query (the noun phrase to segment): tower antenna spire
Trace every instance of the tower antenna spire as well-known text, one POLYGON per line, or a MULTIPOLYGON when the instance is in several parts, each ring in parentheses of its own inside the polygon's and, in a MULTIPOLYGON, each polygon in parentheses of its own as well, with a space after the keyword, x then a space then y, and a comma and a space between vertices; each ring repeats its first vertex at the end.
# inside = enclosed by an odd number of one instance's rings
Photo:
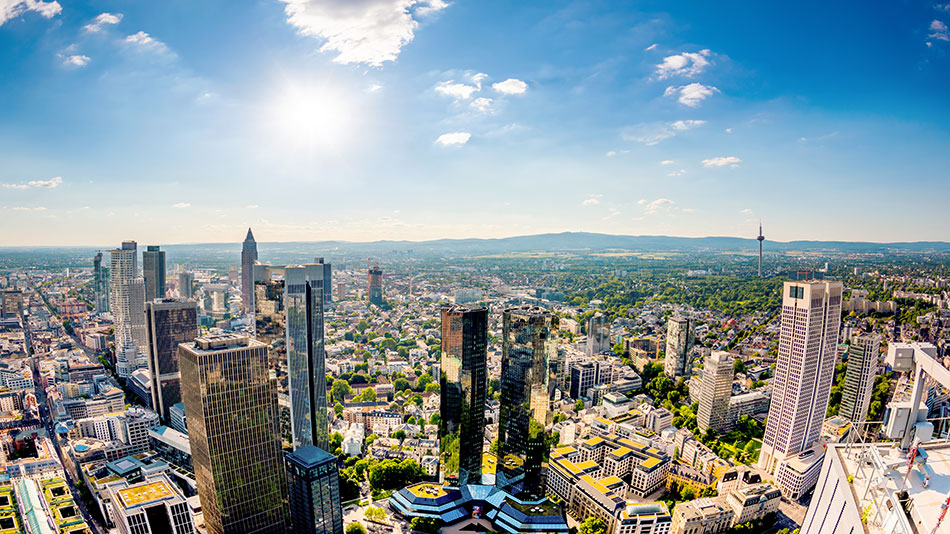
POLYGON ((760 218, 759 230, 759 234, 756 239, 758 240, 759 244, 758 270, 758 276, 762 278, 762 264, 763 246, 763 242, 765 238, 763 234, 762 227, 762 223, 760 218))

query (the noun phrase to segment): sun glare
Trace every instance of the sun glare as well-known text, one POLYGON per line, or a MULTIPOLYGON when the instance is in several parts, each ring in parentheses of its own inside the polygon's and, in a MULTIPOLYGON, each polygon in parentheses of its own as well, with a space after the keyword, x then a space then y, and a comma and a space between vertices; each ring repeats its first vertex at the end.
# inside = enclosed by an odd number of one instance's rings
POLYGON ((353 122, 352 109, 348 100, 340 91, 320 86, 294 86, 284 89, 277 98, 265 119, 276 136, 285 144, 302 149, 341 148, 353 122))

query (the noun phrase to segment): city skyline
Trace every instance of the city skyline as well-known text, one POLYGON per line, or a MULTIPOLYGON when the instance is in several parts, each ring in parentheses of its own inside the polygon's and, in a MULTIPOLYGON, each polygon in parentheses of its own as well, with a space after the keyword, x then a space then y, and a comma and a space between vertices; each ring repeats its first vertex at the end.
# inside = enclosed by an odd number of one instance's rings
POLYGON ((336 239, 350 240, 494 237, 572 230, 638 235, 754 235, 758 219, 765 217, 771 239, 944 240, 947 218, 938 201, 947 196, 947 112, 942 89, 947 82, 950 13, 931 3, 858 10, 812 3, 787 13, 768 6, 597 5, 581 2, 504 4, 491 2, 367 0, 348 27, 340 0, 277 0, 234 9, 107 2, 93 6, 7 0, 0 11, 0 64, 7 73, 0 94, 17 105, 0 110, 1 155, 7 164, 0 171, 3 245, 110 243, 134 234, 143 242, 189 242, 198 230, 207 241, 225 242, 250 225, 269 241, 336 239), (930 192, 915 199, 917 209, 931 213, 931 225, 914 225, 906 219, 840 220, 836 207, 842 200, 875 213, 893 210, 893 185, 930 192), (805 219, 784 193, 789 185, 825 191, 805 219), (260 194, 267 187, 293 187, 296 195, 260 194), (329 198, 315 214, 308 198, 329 198), (438 201, 456 198, 450 211, 438 201))

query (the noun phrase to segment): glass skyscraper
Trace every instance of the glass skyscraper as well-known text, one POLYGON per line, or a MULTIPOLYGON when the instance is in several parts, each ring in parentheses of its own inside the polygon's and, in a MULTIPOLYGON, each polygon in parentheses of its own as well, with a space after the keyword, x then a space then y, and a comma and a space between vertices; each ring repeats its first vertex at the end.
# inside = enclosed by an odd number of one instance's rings
POLYGON ((178 344, 192 342, 197 336, 197 306, 194 300, 167 298, 146 302, 146 323, 148 338, 148 366, 151 384, 152 409, 162 416, 163 420, 168 421, 171 406, 181 401, 180 382, 178 359, 178 344))
POLYGON ((442 309, 442 347, 440 369, 441 410, 440 435, 441 461, 444 481, 461 485, 481 483, 483 445, 485 424, 484 415, 487 390, 487 344, 488 310, 482 307, 455 306, 442 309))
POLYGON ((324 343, 324 302, 323 289, 324 273, 323 264, 305 264, 284 268, 285 280, 286 341, 293 440, 294 448, 311 445, 327 450, 329 446, 329 422, 327 411, 326 377, 324 343))
POLYGON ((145 283, 145 298, 146 302, 159 298, 165 298, 166 275, 165 258, 165 252, 160 250, 159 246, 150 246, 143 252, 143 275, 145 283))
POLYGON ((267 364, 267 349, 264 344, 242 335, 226 334, 201 337, 191 343, 179 345, 179 363, 194 471, 206 526, 209 534, 245 533, 250 534, 284 532, 287 523, 284 504, 287 494, 286 476, 277 419, 277 389, 267 364))
POLYGON ((103 265, 103 256, 101 251, 94 256, 94 287, 95 309, 97 313, 104 313, 109 311, 109 280, 108 271, 103 265))
POLYGON ((241 276, 242 306, 244 314, 248 314, 253 312, 254 297, 253 293, 254 279, 254 266, 258 259, 257 245, 250 228, 249 228, 242 246, 241 265, 241 276))
POLYGON ((294 534, 343 534, 343 522, 339 484, 339 477, 336 457, 323 450, 313 446, 305 446, 287 454, 285 459, 291 521, 294 534))
POLYGON ((499 425, 500 454, 497 465, 496 487, 516 496, 543 497, 544 493, 540 475, 545 445, 545 427, 552 423, 551 399, 556 380, 551 374, 550 360, 557 358, 557 343, 554 336, 557 329, 557 316, 537 306, 505 310, 503 317, 503 347, 499 425))

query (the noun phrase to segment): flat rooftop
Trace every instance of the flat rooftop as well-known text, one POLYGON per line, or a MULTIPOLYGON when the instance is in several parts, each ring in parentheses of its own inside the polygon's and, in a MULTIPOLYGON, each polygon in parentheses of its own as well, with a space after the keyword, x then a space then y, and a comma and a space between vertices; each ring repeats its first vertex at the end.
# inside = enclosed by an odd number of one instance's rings
POLYGON ((118 492, 119 497, 127 509, 146 503, 166 499, 175 495, 174 491, 169 487, 166 481, 159 481, 138 485, 120 490, 118 492))

